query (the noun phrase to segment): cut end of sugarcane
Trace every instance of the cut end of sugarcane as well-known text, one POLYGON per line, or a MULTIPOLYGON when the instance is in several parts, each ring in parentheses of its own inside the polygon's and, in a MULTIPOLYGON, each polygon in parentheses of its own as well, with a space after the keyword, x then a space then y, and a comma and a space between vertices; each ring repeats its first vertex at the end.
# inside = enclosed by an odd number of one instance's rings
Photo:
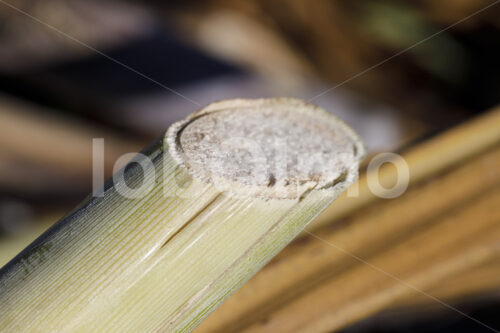
POLYGON ((7 332, 190 332, 212 311, 294 238, 356 178, 358 164, 365 152, 361 141, 347 125, 323 110, 295 99, 230 100, 211 104, 168 129, 163 145, 156 143, 143 152, 154 166, 140 172, 137 166, 123 172, 130 185, 153 184, 138 195, 131 195, 137 188, 124 186, 125 180, 113 183, 102 198, 92 198, 43 235, 0 272, 0 332, 7 332))
POLYGON ((363 143, 353 130, 339 119, 319 107, 291 98, 272 98, 270 99, 241 99, 227 100, 211 104, 170 127, 165 138, 170 153, 177 162, 186 168, 191 176, 213 185, 221 192, 230 192, 239 195, 278 199, 297 199, 312 190, 333 190, 338 184, 351 182, 357 175, 358 164, 365 154, 365 149, 363 143))

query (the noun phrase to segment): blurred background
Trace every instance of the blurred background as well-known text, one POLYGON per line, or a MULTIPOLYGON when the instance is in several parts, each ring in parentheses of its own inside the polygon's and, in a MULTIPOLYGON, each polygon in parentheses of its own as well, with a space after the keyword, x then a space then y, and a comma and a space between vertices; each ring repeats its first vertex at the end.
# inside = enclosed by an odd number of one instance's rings
MULTIPOLYGON (((500 6, 490 0, 419 1, 274 0, 140 1, 47 0, 0 0, 0 265, 9 260, 28 239, 32 239, 79 203, 92 189, 92 138, 105 138, 105 176, 110 177, 116 159, 124 153, 139 151, 158 136, 173 122, 183 118, 203 105, 225 98, 291 96, 301 98, 329 110, 350 124, 364 138, 371 155, 384 151, 401 152, 484 113, 500 103, 500 6)), ((367 315, 363 320, 341 329, 347 332, 475 332, 490 330, 439 304, 411 302, 407 306, 367 315)), ((449 300, 463 311, 500 330, 500 298, 496 297, 500 280, 496 273, 488 277, 489 288, 449 300)))

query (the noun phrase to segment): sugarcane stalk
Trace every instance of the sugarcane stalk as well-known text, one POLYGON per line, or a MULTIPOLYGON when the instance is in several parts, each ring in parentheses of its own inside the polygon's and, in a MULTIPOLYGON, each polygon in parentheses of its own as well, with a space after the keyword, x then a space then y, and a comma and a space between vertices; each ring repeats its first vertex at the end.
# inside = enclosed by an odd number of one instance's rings
POLYGON ((99 195, 91 197, 45 233, 0 270, 0 331, 7 332, 148 332, 158 331, 187 332, 192 330, 213 310, 275 255, 357 178, 358 163, 364 154, 364 147, 355 133, 342 122, 321 109, 294 99, 263 99, 259 100, 231 100, 214 103, 170 127, 167 133, 108 181, 99 195))

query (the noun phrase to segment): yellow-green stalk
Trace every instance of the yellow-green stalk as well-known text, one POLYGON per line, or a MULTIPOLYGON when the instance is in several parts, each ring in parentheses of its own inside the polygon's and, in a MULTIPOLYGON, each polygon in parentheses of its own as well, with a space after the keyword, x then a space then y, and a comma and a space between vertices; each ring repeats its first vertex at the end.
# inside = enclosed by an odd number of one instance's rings
POLYGON ((259 100, 233 100, 214 103, 169 128, 166 134, 139 157, 135 164, 107 183, 101 196, 92 197, 59 222, 0 270, 0 332, 190 332, 213 310, 275 255, 356 179, 359 160, 364 153, 364 147, 354 132, 339 120, 322 110, 295 99, 263 99, 259 100))

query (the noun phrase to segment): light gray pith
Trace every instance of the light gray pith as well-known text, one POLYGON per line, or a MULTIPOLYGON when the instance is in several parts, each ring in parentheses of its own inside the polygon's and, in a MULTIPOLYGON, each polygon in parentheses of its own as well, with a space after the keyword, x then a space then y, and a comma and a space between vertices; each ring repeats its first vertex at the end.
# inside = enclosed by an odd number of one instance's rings
POLYGON ((185 120, 172 125, 167 134, 170 153, 178 162, 186 167, 191 175, 213 184, 221 190, 267 197, 293 198, 308 190, 328 188, 345 179, 352 171, 357 169, 360 158, 364 155, 364 147, 356 134, 340 120, 321 109, 296 99, 280 98, 282 99, 234 100, 213 103, 185 120))

